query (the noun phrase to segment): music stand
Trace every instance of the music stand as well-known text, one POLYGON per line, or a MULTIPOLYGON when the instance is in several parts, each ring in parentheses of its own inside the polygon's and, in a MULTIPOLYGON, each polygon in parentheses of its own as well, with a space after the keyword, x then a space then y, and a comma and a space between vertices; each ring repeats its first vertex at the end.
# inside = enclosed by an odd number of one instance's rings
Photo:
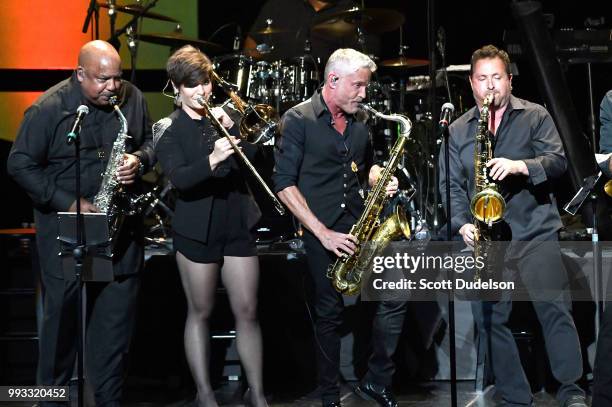
MULTIPOLYGON (((603 282, 602 269, 602 255, 599 240, 597 216, 597 201, 599 194, 603 189, 603 185, 606 181, 601 170, 597 175, 593 175, 585 178, 581 187, 572 199, 563 208, 568 214, 575 215, 587 199, 590 201, 593 218, 593 224, 591 236, 593 251, 593 281, 594 301, 596 305, 595 328, 595 337, 597 340, 599 333, 601 316, 603 315, 603 291, 602 286, 603 282)), ((607 160, 602 163, 598 163, 600 167, 607 164, 607 160)))
MULTIPOLYGON (((107 215, 102 213, 82 213, 84 232, 83 244, 85 249, 82 257, 83 267, 81 276, 82 282, 109 282, 113 280, 112 254, 109 235, 107 215)), ((73 250, 77 243, 76 234, 76 212, 58 212, 58 216, 60 249, 59 255, 62 259, 62 267, 64 274, 64 279, 73 282, 76 278, 73 250)))

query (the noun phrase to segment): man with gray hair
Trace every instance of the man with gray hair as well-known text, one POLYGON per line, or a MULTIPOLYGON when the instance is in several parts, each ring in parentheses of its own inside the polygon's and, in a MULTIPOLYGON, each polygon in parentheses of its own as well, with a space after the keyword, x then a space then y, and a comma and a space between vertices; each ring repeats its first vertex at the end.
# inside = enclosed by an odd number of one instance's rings
MULTIPOLYGON (((318 361, 319 385, 323 406, 340 406, 339 385, 340 334, 339 329, 342 323, 343 299, 326 276, 328 267, 339 256, 355 253, 357 239, 348 233, 363 211, 366 183, 373 185, 383 169, 373 163, 374 157, 368 129, 356 116, 366 96, 366 88, 376 65, 369 57, 352 49, 338 49, 331 55, 325 69, 324 85, 308 100, 287 111, 282 119, 281 132, 282 136, 276 146, 273 180, 277 194, 305 228, 304 239, 310 274, 313 278, 315 290, 316 334, 318 341, 318 361)), ((372 327, 372 354, 368 363, 368 371, 356 391, 363 398, 371 399, 383 406, 396 407, 397 403, 389 388, 395 368, 392 360, 404 321, 405 303, 393 302, 380 302, 377 307, 372 327)), ((387 193, 393 196, 399 187, 394 177, 387 187, 387 193)))

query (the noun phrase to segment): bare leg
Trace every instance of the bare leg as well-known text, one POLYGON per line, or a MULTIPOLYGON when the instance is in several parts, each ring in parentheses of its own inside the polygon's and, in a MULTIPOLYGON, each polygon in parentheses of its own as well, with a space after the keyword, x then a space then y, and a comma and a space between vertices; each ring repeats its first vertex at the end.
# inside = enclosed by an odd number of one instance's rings
POLYGON ((267 406, 263 391, 262 356, 262 342, 260 325, 257 319, 257 293, 259 278, 259 266, 257 257, 237 257, 225 256, 222 274, 222 281, 227 290, 231 307, 236 321, 237 341, 237 349, 246 374, 250 390, 251 401, 255 407, 267 406))
POLYGON ((210 349, 208 320, 213 308, 219 268, 217 263, 196 263, 188 259, 177 251, 176 259, 188 305, 188 312, 184 334, 184 342, 186 357, 195 383, 197 387, 199 406, 207 406, 218 407, 210 382, 209 369, 210 349))

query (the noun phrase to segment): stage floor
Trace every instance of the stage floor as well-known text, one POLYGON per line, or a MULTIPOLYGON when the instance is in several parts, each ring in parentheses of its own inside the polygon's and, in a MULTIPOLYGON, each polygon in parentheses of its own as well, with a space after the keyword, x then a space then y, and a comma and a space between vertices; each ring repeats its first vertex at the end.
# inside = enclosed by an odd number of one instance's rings
MULTIPOLYGON (((193 402, 195 394, 186 394, 182 396, 171 395, 161 386, 153 386, 142 383, 136 385, 132 383, 126 389, 125 400, 122 407, 196 407, 193 402)), ((450 383, 441 381, 411 384, 401 392, 396 393, 397 398, 400 406, 431 407, 451 406, 450 383)), ((495 391, 493 385, 482 392, 474 392, 474 381, 460 381, 458 385, 458 407, 492 407, 497 405, 494 395, 495 391)), ((268 397, 270 407, 283 407, 287 406, 308 407, 321 407, 321 401, 313 394, 301 396, 288 395, 272 395, 268 397)), ((230 382, 216 389, 217 400, 220 406, 243 406, 241 386, 239 382, 230 382)), ((377 406, 374 402, 363 400, 352 391, 358 383, 347 383, 342 386, 342 403, 344 407, 377 406)), ((535 394, 535 404, 539 407, 549 407, 558 406, 554 396, 543 391, 535 394)), ((0 406, 12 407, 31 406, 35 403, 0 402, 0 406)), ((76 406, 76 402, 72 402, 72 406, 76 406)), ((87 402, 86 406, 94 406, 87 402)))

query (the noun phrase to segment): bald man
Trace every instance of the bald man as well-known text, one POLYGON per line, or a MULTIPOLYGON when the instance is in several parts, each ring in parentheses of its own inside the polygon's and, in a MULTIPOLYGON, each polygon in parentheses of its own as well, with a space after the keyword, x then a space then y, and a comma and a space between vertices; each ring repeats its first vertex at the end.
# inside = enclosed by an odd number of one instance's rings
MULTIPOLYGON (((115 49, 104 41, 92 41, 82 46, 78 58, 78 65, 72 76, 49 89, 27 109, 9 156, 7 166, 9 173, 26 191, 33 201, 44 303, 39 339, 39 360, 37 374, 37 385, 68 385, 72 379, 76 353, 77 282, 71 269, 63 270, 59 253, 57 212, 74 211, 76 207, 74 145, 67 145, 66 138, 80 105, 87 105, 90 111, 83 120, 80 135, 81 208, 83 212, 98 212, 92 202, 101 185, 102 174, 107 166, 113 143, 120 131, 120 122, 109 101, 112 96, 117 96, 120 108, 128 122, 128 142, 122 165, 118 168, 117 177, 126 189, 138 192, 140 175, 154 164, 150 118, 142 93, 133 85, 121 79, 121 60, 115 49)), ((134 215, 125 219, 115 247, 113 263, 115 279, 111 282, 86 284, 89 315, 86 338, 86 377, 94 391, 97 406, 119 406, 125 362, 134 321, 136 300, 139 289, 138 273, 142 266, 144 249, 142 219, 134 215)))

